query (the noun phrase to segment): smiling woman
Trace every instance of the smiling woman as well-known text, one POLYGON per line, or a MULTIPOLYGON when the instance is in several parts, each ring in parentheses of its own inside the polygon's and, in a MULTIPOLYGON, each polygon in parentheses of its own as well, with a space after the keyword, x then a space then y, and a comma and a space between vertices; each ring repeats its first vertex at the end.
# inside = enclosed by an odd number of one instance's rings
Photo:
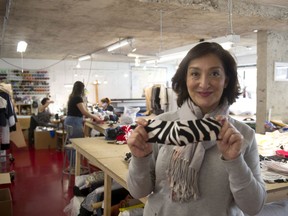
MULTIPOLYGON (((234 103, 240 94, 240 87, 238 82, 236 62, 230 53, 216 43, 203 42, 191 49, 181 62, 178 69, 172 79, 172 87, 178 96, 177 103, 180 108, 176 111, 164 113, 156 117, 155 120, 160 120, 160 124, 165 126, 151 128, 146 120, 137 120, 138 126, 134 129, 127 142, 132 154, 127 181, 128 189, 134 198, 148 197, 144 210, 144 216, 157 215, 188 215, 240 215, 245 214, 254 215, 261 211, 266 197, 265 185, 261 176, 258 151, 253 129, 241 122, 234 120, 228 116, 229 106, 234 103), (188 129, 178 134, 168 126, 173 124, 180 125, 182 129, 184 125, 192 125, 188 121, 199 119, 212 118, 216 119, 220 131, 216 140, 190 140, 191 135, 188 129), (170 145, 160 145, 161 140, 150 136, 154 132, 163 138, 170 137, 164 142, 170 145), (175 140, 179 140, 186 145, 173 146, 175 140), (211 184, 213 178, 213 186, 206 187, 211 184)), ((212 129, 206 125, 205 126, 196 121, 197 127, 208 136, 212 129)))

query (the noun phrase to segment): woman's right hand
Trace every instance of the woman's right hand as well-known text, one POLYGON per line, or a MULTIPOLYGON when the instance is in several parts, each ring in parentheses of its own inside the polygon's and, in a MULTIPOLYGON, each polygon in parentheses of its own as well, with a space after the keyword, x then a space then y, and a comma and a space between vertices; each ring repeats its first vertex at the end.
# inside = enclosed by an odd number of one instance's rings
POLYGON ((148 155, 152 152, 152 144, 147 143, 148 137, 148 135, 144 127, 147 125, 147 121, 144 119, 138 119, 137 122, 138 126, 135 128, 129 137, 127 141, 127 143, 133 156, 138 157, 144 157, 148 155))

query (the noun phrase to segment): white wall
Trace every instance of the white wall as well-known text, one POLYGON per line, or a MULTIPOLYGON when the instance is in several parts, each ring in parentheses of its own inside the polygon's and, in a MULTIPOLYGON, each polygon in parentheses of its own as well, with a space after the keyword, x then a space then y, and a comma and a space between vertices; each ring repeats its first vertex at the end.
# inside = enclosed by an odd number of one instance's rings
MULTIPOLYGON (((112 62, 100 62, 92 61, 94 62, 87 61, 81 62, 81 68, 77 70, 76 66, 77 62, 65 60, 61 61, 51 60, 39 60, 25 59, 24 57, 23 68, 29 70, 46 70, 49 72, 50 82, 50 92, 51 98, 55 101, 54 108, 61 107, 65 107, 67 102, 68 97, 71 92, 72 87, 67 88, 63 86, 66 84, 72 84, 78 80, 83 81, 88 91, 87 93, 88 102, 92 103, 96 103, 95 88, 94 81, 97 80, 101 82, 99 86, 99 99, 104 97, 115 98, 131 98, 131 84, 134 80, 131 80, 131 68, 135 64, 112 62)), ((21 69, 21 59, 4 59, 4 61, 0 59, 0 69, 21 69)), ((167 68, 167 76, 163 77, 163 83, 168 83, 171 87, 171 79, 176 70, 174 65, 160 65, 158 66, 167 68)))
MULTIPOLYGON (((54 111, 59 107, 66 107, 68 97, 71 92, 72 87, 67 88, 63 86, 70 83, 72 86, 75 81, 79 80, 84 82, 87 89, 88 102, 94 104, 96 101, 94 80, 98 80, 102 83, 98 87, 98 93, 99 99, 104 97, 115 98, 132 98, 132 83, 136 82, 132 80, 131 67, 135 66, 131 63, 107 62, 85 61, 81 62, 81 69, 76 68, 77 61, 67 60, 58 61, 56 60, 44 60, 40 59, 34 60, 24 58, 23 64, 23 68, 29 70, 46 70, 49 72, 50 82, 50 95, 55 102, 54 107, 54 111)), ((0 69, 21 69, 21 59, 0 59, 0 69)), ((167 64, 158 64, 158 67, 165 68, 167 69, 167 73, 162 82, 167 84, 167 87, 171 87, 171 80, 176 70, 175 65, 167 64)), ((238 57, 237 60, 238 65, 256 65, 256 55, 248 56, 238 57)), ((175 101, 177 97, 173 94, 170 98, 170 110, 176 110, 177 106, 175 101)), ((253 84, 256 85, 253 78, 253 84)))

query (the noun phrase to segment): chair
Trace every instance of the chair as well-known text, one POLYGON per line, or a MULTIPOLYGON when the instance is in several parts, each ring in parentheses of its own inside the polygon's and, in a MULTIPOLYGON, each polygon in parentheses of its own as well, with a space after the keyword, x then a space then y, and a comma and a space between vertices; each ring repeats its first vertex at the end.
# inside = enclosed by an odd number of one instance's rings
MULTIPOLYGON (((63 160, 62 179, 62 183, 63 181, 63 177, 64 175, 68 175, 68 186, 70 185, 71 175, 75 175, 75 150, 73 146, 70 142, 69 139, 73 133, 73 127, 69 125, 66 125, 66 134, 64 144, 64 156, 63 160)), ((81 174, 88 173, 90 173, 90 167, 88 162, 88 166, 80 165, 81 170, 81 174)))
POLYGON ((36 115, 32 115, 30 119, 30 124, 29 128, 28 141, 31 147, 32 146, 34 145, 34 131, 37 126, 39 126, 38 119, 37 121, 37 117, 36 115))
POLYGON ((67 136, 67 131, 66 131, 64 126, 64 122, 62 119, 59 124, 62 126, 57 128, 59 129, 56 130, 57 144, 57 148, 59 151, 63 151, 65 145, 65 141, 67 136))
POLYGON ((30 116, 30 122, 28 134, 28 141, 30 146, 33 146, 34 144, 34 130, 38 127, 36 126, 51 127, 56 128, 56 126, 54 124, 46 123, 42 121, 39 121, 38 116, 34 114, 30 116))

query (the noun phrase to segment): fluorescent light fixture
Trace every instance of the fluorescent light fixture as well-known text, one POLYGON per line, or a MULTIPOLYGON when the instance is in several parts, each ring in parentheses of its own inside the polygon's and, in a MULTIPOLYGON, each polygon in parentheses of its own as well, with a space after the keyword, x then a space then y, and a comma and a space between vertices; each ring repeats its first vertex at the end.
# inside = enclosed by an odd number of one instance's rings
POLYGON ((144 63, 146 64, 157 64, 157 61, 159 60, 149 60, 144 63))
POLYGON ((153 58, 151 59, 157 58, 156 54, 155 56, 149 55, 145 55, 133 53, 128 53, 127 55, 128 57, 139 58, 153 58))
POLYGON ((91 55, 84 55, 86 56, 82 56, 78 58, 78 61, 83 61, 87 60, 91 58, 91 55))
POLYGON ((220 43, 220 45, 224 48, 222 49, 229 50, 232 48, 233 43, 229 41, 228 42, 220 43))
POLYGON ((107 51, 110 52, 114 50, 129 44, 132 43, 133 39, 134 38, 128 38, 121 40, 107 47, 107 51))
POLYGON ((215 38, 207 41, 219 43, 223 48, 227 50, 231 49, 233 44, 240 42, 240 35, 231 34, 221 37, 215 38))
POLYGON ((135 61, 135 66, 140 66, 141 61, 138 56, 137 58, 136 56, 135 61))
POLYGON ((28 44, 24 41, 19 41, 17 47, 17 52, 21 52, 21 53, 26 51, 27 45, 28 44))
POLYGON ((187 52, 188 51, 182 51, 184 52, 180 52, 172 54, 171 54, 160 56, 160 58, 156 60, 151 60, 144 62, 147 64, 155 64, 155 62, 159 63, 168 62, 174 60, 182 59, 186 56, 187 52))
POLYGON ((64 83, 64 88, 72 88, 73 86, 73 84, 67 84, 69 83, 65 84, 64 83))

